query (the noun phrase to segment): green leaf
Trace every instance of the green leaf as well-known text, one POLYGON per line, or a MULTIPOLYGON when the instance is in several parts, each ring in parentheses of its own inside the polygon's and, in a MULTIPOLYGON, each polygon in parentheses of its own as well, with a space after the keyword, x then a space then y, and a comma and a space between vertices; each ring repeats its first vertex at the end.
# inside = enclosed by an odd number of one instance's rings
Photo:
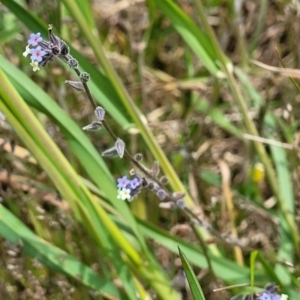
POLYGON ((191 291, 192 294, 195 300, 205 300, 205 298, 202 290, 197 278, 194 273, 185 255, 181 250, 180 247, 178 247, 179 251, 179 253, 183 268, 184 268, 185 274, 187 278, 191 291))

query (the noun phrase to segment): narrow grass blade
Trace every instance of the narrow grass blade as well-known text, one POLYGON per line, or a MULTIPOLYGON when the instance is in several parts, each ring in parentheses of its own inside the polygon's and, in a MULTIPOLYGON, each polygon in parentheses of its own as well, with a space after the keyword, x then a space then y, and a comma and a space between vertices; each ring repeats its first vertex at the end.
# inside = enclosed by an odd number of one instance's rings
POLYGON ((222 111, 222 108, 218 107, 209 108, 209 104, 205 101, 199 101, 196 108, 203 113, 208 115, 211 119, 212 121, 223 129, 239 138, 242 138, 243 134, 241 130, 232 124, 226 117, 222 111))
POLYGON ((202 290, 197 278, 194 273, 194 272, 189 263, 185 255, 181 250, 180 247, 178 247, 179 253, 183 268, 184 268, 185 274, 187 278, 191 291, 192 294, 195 300, 205 300, 205 298, 202 290))
MULTIPOLYGON (((280 221, 280 234, 281 238, 280 247, 277 254, 278 259, 284 261, 293 261, 293 255, 294 247, 292 241, 292 236, 298 234, 296 229, 290 227, 286 221, 283 214, 284 211, 287 211, 289 216, 294 219, 295 217, 295 206, 294 199, 295 199, 293 190, 291 174, 290 175, 286 150, 284 148, 275 146, 270 146, 272 157, 276 168, 279 186, 279 188, 284 200, 284 206, 280 205, 280 211, 279 215, 280 221)), ((271 139, 276 139, 277 128, 274 116, 269 112, 266 117, 266 125, 273 131, 267 133, 267 137, 271 139)), ((277 264, 275 269, 278 276, 284 279, 284 284, 286 285, 290 284, 291 277, 288 269, 279 264, 277 264)))
POLYGON ((90 268, 86 266, 76 259, 62 250, 50 244, 37 236, 32 232, 18 219, 8 210, 2 205, 0 205, 0 235, 12 243, 21 245, 22 250, 27 254, 33 258, 37 258, 41 263, 55 271, 66 274, 75 280, 100 293, 109 299, 119 299, 120 295, 118 290, 112 283, 110 278, 105 278, 97 274, 90 268))
POLYGON ((155 3, 170 20, 175 29, 177 30, 185 41, 191 48, 199 57, 203 64, 211 73, 215 75, 219 72, 220 73, 219 69, 216 64, 217 56, 211 43, 207 35, 201 31, 197 25, 172 1, 168 0, 160 1, 162 0, 153 0, 155 3))
MULTIPOLYGON (((270 146, 272 157, 277 170, 276 179, 272 165, 273 180, 276 184, 278 203, 279 209, 281 214, 280 219, 280 232, 282 240, 280 244, 280 252, 284 259, 291 260, 291 256, 294 248, 298 253, 300 248, 298 242, 299 238, 293 214, 294 210, 294 201, 293 188, 291 182, 291 175, 289 171, 286 153, 286 150, 277 146, 270 146)), ((245 73, 238 69, 236 73, 238 75, 246 90, 250 95, 254 101, 255 107, 258 107, 264 103, 262 98, 253 87, 249 79, 245 73)), ((276 132, 275 118, 270 112, 265 116, 264 125, 267 130, 272 129, 273 132, 276 132)), ((271 139, 276 139, 271 133, 267 133, 267 137, 271 139)))
POLYGON ((15 35, 19 33, 20 32, 20 28, 16 23, 14 26, 6 29, 0 32, 0 43, 3 44, 10 41, 11 40, 15 37, 15 35))
MULTIPOLYGON (((205 257, 202 253, 198 248, 175 237, 170 235, 164 231, 153 225, 143 221, 139 219, 139 222, 141 229, 145 236, 156 241, 156 242, 165 247, 174 253, 177 253, 178 249, 176 248, 179 246, 192 263, 194 265, 203 268, 207 268, 208 266, 205 257)), ((240 266, 233 262, 223 257, 218 257, 211 255, 211 261, 213 268, 214 272, 221 278, 227 282, 233 283, 237 284, 247 282, 249 281, 250 272, 249 268, 240 266)), ((258 280, 262 280, 264 277, 266 281, 269 276, 264 276, 261 271, 257 271, 256 274, 258 280)))

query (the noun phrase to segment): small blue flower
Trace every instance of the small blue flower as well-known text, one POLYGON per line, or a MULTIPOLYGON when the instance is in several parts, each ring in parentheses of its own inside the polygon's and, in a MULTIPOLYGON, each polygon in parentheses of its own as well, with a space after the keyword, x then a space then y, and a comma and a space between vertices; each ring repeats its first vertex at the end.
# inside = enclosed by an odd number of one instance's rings
POLYGON ((280 300, 283 298, 279 295, 277 294, 272 296, 272 300, 280 300))
POLYGON ((118 179, 117 180, 118 183, 117 186, 119 189, 125 188, 130 184, 130 180, 127 179, 127 176, 124 176, 118 179))
POLYGON ((281 300, 281 296, 275 293, 271 293, 266 291, 262 293, 257 299, 258 300, 281 300))
POLYGON ((34 61, 41 62, 43 58, 43 57, 46 53, 46 52, 42 50, 40 46, 36 47, 38 48, 32 49, 30 50, 31 56, 31 60, 34 61))
POLYGON ((36 46, 40 41, 41 43, 42 39, 40 36, 42 34, 38 33, 35 33, 37 34, 32 33, 31 35, 30 33, 30 39, 28 40, 28 44, 34 46, 36 46))
POLYGON ((273 300, 273 299, 272 295, 266 292, 264 292, 256 299, 259 300, 273 300))
POLYGON ((138 178, 135 177, 135 178, 130 181, 130 186, 132 190, 133 190, 140 186, 140 182, 139 182, 138 178))

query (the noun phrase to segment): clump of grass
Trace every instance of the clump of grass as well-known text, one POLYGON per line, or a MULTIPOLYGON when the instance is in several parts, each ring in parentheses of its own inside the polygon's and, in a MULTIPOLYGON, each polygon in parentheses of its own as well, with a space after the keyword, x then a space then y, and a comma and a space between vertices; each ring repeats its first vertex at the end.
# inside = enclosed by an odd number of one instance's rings
POLYGON ((238 294, 257 299, 271 293, 288 294, 291 299, 296 299, 299 291, 297 262, 299 257, 299 223, 297 217, 299 198, 297 190, 299 176, 297 147, 294 143, 297 131, 297 89, 288 81, 277 75, 259 69, 250 63, 250 58, 274 66, 279 63, 274 46, 281 52, 281 64, 297 69, 295 30, 296 7, 292 4, 268 5, 267 1, 249 1, 241 7, 215 2, 211 4, 197 0, 190 4, 154 0, 138 4, 112 7, 113 15, 97 2, 91 10, 90 3, 65 0, 46 11, 44 2, 34 3, 39 9, 38 19, 14 1, 2 1, 11 11, 2 11, 4 32, 0 64, 1 68, 0 107, 8 122, 1 118, 1 144, 5 153, 1 158, 0 180, 1 189, 0 235, 17 246, 22 268, 17 272, 33 280, 24 280, 13 276, 9 258, 3 255, 4 267, 1 275, 9 282, 7 290, 11 298, 36 292, 30 282, 35 280, 45 298, 60 297, 62 291, 53 287, 50 277, 59 285, 62 274, 69 275, 61 280, 73 299, 98 298, 90 289, 109 299, 156 297, 167 299, 179 297, 177 290, 208 299, 227 299, 238 294), (20 37, 20 21, 32 32, 39 32, 46 37, 46 23, 53 23, 58 36, 70 49, 74 62, 72 76, 68 66, 55 63, 33 74, 21 54, 28 32, 20 37), (131 187, 131 180, 119 189, 119 198, 133 200, 129 205, 117 198, 116 178, 128 175, 133 163, 135 169, 132 180, 148 188, 131 187), (176 258, 180 246, 181 258, 191 289, 186 289, 181 265, 176 258), (45 265, 36 270, 28 257, 35 257, 45 265), (124 156, 123 160, 103 159, 100 154, 124 156), (280 291, 262 288, 271 282, 280 287, 280 291), (102 130, 88 135, 81 127, 102 130), (63 86, 65 79, 76 91, 63 86), (87 72, 91 78, 88 82, 81 77, 87 72), (143 153, 143 161, 131 154, 143 153), (219 289, 233 285, 233 291, 219 289), (100 22, 96 17, 100 13, 104 14, 100 22), (28 108, 28 104, 34 108, 35 116, 28 108), (248 283, 252 288, 243 287, 241 283, 248 283), (198 280, 204 292, 199 293, 198 280), (52 139, 45 132, 40 123, 46 128, 52 139), (98 114, 104 110, 105 119, 98 114), (159 177, 159 168, 164 176, 159 177), (77 61, 85 73, 78 68, 77 61), (77 73, 79 80, 73 81, 77 73))

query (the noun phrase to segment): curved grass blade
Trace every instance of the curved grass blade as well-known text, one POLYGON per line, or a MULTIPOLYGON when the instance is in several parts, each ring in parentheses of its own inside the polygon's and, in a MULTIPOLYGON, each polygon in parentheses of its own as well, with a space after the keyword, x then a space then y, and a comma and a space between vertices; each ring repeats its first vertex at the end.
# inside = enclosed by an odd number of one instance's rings
MULTIPOLYGON (((139 220, 139 222, 141 229, 145 236, 156 241, 158 243, 168 249, 174 253, 177 253, 178 249, 176 248, 179 246, 185 254, 185 255, 189 257, 189 260, 192 264, 201 268, 207 268, 208 266, 205 257, 202 253, 198 248, 176 237, 170 235, 164 231, 153 225, 149 223, 139 220)), ((240 266, 233 262, 223 257, 218 257, 211 255, 210 257, 214 272, 221 278, 225 281, 234 284, 249 282, 250 272, 249 268, 240 266)), ((256 276, 257 280, 263 280, 268 281, 268 276, 263 274, 261 271, 256 270, 256 276)))
POLYGON ((197 278, 194 273, 185 255, 181 250, 180 247, 178 247, 179 253, 183 268, 184 268, 185 274, 187 278, 191 291, 192 294, 195 300, 205 300, 205 298, 202 290, 197 278))
POLYGON ((36 258, 44 265, 58 272, 66 274, 75 280, 96 291, 97 291, 109 299, 120 299, 120 294, 118 290, 111 282, 111 278, 107 278, 101 277, 90 268, 86 266, 75 258, 64 251, 50 244, 37 236, 31 231, 17 218, 8 210, 2 205, 0 205, 0 235, 12 243, 21 245, 21 249, 32 258, 36 258))
POLYGON ((150 2, 154 2, 170 20, 175 29, 176 29, 185 41, 191 48, 199 57, 205 67, 214 75, 221 74, 219 67, 215 63, 218 59, 214 48, 207 35, 201 31, 197 25, 172 1, 168 0, 160 1, 162 0, 153 0, 150 2))

